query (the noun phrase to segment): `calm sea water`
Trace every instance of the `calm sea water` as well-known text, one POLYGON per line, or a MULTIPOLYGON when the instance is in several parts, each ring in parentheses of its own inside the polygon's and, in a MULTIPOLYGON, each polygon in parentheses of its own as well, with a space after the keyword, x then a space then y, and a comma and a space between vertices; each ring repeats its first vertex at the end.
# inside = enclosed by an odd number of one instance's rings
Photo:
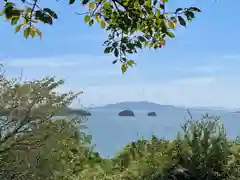
MULTIPOLYGON (((181 131, 180 124, 184 123, 186 117, 189 117, 187 113, 179 110, 174 112, 170 111, 155 111, 158 115, 155 117, 148 117, 145 111, 134 111, 136 117, 119 117, 118 114, 119 111, 109 110, 103 109, 105 110, 92 110, 92 116, 88 117, 86 124, 87 128, 88 126, 87 132, 91 134, 93 138, 93 142, 96 146, 95 148, 103 157, 112 156, 122 149, 123 146, 132 141, 134 141, 143 137, 146 139, 151 138, 152 135, 156 135, 158 137, 163 137, 167 139, 171 139, 176 137, 177 132, 181 131)), ((226 129, 229 138, 234 138, 240 135, 240 114, 228 112, 218 111, 213 111, 209 113, 208 111, 209 115, 214 115, 221 116, 221 121, 224 125, 226 129)), ((200 118, 200 117, 207 112, 199 111, 191 111, 192 115, 194 119, 200 118)))

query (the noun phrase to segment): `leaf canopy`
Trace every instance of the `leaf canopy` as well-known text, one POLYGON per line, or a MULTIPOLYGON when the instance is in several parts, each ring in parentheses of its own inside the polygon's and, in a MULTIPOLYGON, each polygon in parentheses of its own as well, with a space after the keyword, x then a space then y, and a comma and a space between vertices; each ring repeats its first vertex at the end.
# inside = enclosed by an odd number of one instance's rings
MULTIPOLYGON (((194 7, 182 8, 178 8, 174 11, 170 12, 167 11, 167 6, 168 0, 81 0, 81 5, 88 8, 88 12, 76 13, 80 15, 84 15, 84 22, 90 26, 93 26, 97 22, 103 30, 107 31, 109 35, 107 39, 103 44, 105 48, 103 52, 107 54, 112 53, 116 58, 112 63, 120 62, 125 65, 121 65, 122 72, 124 72, 135 63, 128 63, 129 61, 128 56, 135 53, 144 48, 148 48, 157 50, 165 46, 167 38, 175 38, 174 30, 178 25, 186 27, 187 23, 195 18, 195 13, 201 12, 199 8, 194 7)), ((32 38, 37 34, 41 38, 42 35, 39 29, 36 28, 37 23, 42 23, 52 25, 54 20, 59 18, 56 12, 48 7, 44 8, 39 4, 39 0, 18 0, 25 4, 26 8, 21 8, 9 0, 4 0, 5 5, 0 15, 5 16, 6 20, 10 21, 12 26, 15 26, 15 32, 18 32, 24 28, 24 37, 28 38, 30 34, 32 38)), ((72 0, 68 0, 69 5, 79 3, 79 1, 72 0)))

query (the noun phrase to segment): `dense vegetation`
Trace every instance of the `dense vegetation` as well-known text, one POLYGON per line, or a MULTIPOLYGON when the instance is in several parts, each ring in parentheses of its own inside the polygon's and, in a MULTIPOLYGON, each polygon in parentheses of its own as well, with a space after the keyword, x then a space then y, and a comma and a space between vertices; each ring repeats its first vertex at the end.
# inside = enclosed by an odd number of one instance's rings
POLYGON ((70 93, 60 94, 56 92, 56 88, 64 82, 58 81, 53 78, 48 78, 27 82, 19 82, 13 79, 6 79, 3 74, 0 79, 1 114, 0 125, 1 134, 0 139, 0 178, 4 180, 24 180, 28 179, 51 180, 93 180, 97 179, 104 180, 149 180, 172 179, 207 179, 234 180, 240 178, 240 141, 227 139, 225 130, 216 117, 204 116, 201 120, 197 121, 191 119, 182 126, 182 130, 175 139, 171 140, 160 139, 154 136, 149 140, 141 139, 135 142, 128 143, 115 157, 106 159, 101 157, 94 149, 91 143, 91 136, 85 133, 83 124, 86 117, 77 116, 73 118, 65 117, 65 119, 53 118, 59 110, 67 107, 79 94, 70 93))

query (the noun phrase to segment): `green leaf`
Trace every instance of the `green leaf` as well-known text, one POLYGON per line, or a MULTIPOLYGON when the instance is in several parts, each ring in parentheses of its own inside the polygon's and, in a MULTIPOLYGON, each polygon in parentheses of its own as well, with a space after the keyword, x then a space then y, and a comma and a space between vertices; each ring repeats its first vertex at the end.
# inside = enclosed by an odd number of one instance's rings
POLYGON ((185 14, 185 15, 189 21, 190 21, 195 18, 195 17, 194 13, 190 11, 186 11, 185 14))
POLYGON ((119 55, 119 50, 116 48, 115 47, 114 53, 115 57, 118 57, 119 55))
POLYGON ((36 11, 35 12, 35 17, 36 19, 40 19, 41 21, 41 18, 45 15, 43 15, 42 11, 38 10, 36 11))
MULTIPOLYGON (((51 16, 47 14, 45 14, 41 12, 37 11, 35 15, 36 17, 36 19, 38 19, 44 23, 46 23, 50 25, 54 24, 53 23, 53 20, 51 16)), ((26 24, 28 24, 28 20, 29 19, 24 19, 27 20, 25 23, 26 24)))
POLYGON ((13 17, 11 21, 11 25, 16 25, 18 21, 20 18, 18 15, 17 17, 13 17))
POLYGON ((140 41, 136 41, 136 47, 140 48, 141 50, 142 48, 142 43, 140 41))
POLYGON ((89 9, 93 10, 95 7, 95 3, 91 2, 93 3, 89 3, 89 9))
POLYGON ((167 25, 166 25, 165 21, 162 21, 161 25, 162 31, 162 33, 167 33, 168 29, 167 25))
POLYGON ((105 29, 105 23, 102 19, 101 24, 101 28, 104 29, 105 29))
POLYGON ((139 36, 137 37, 140 42, 145 42, 146 40, 143 36, 139 36))
POLYGON ((24 37, 27 39, 30 33, 30 27, 29 27, 25 29, 24 32, 24 37))
POLYGON ((82 3, 83 5, 87 5, 85 4, 89 3, 90 0, 83 0, 82 3))
POLYGON ((37 31, 33 28, 30 29, 30 34, 32 37, 33 38, 35 36, 36 32, 37 31))
POLYGON ((20 24, 16 26, 15 31, 15 32, 19 32, 21 28, 23 25, 24 24, 20 24))
POLYGON ((155 14, 157 18, 160 17, 161 13, 159 9, 156 9, 156 10, 155 14))
POLYGON ((176 13, 177 13, 183 10, 182 8, 177 8, 175 12, 176 13))
POLYGON ((94 20, 92 18, 89 22, 89 26, 92 26, 94 24, 94 20))
POLYGON ((132 50, 136 47, 131 43, 126 44, 126 46, 131 50, 132 50))
POLYGON ((112 51, 112 47, 107 47, 106 49, 105 47, 104 53, 107 54, 111 52, 112 51))
POLYGON ((178 18, 180 25, 184 26, 185 28, 186 26, 186 21, 180 16, 178 16, 178 18))
POLYGON ((9 2, 6 1, 5 6, 4 7, 6 8, 10 7, 14 7, 15 5, 15 3, 9 2))
POLYGON ((55 19, 58 19, 58 17, 56 13, 50 9, 49 8, 45 8, 42 10, 46 12, 55 19))
POLYGON ((121 58, 122 62, 127 62, 127 61, 126 57, 123 57, 121 58))
POLYGON ((98 14, 95 14, 94 17, 96 21, 101 22, 102 20, 98 14))
POLYGON ((11 18, 13 17, 13 11, 11 7, 10 8, 6 8, 5 10, 5 14, 6 18, 10 19, 11 18))
POLYGON ((76 0, 69 0, 69 4, 73 4, 75 1, 76 0))
POLYGON ((110 9, 111 8, 111 4, 109 2, 105 2, 104 5, 105 10, 106 9, 110 9))
POLYGON ((114 42, 112 45, 113 48, 116 48, 118 46, 118 42, 114 42))
POLYGON ((87 14, 84 18, 84 22, 86 23, 89 22, 90 18, 89 14, 88 16, 87 14))
POLYGON ((5 9, 4 9, 0 12, 0 16, 1 16, 5 14, 5 9))
POLYGON ((168 26, 172 29, 174 29, 176 25, 174 22, 169 20, 168 22, 168 26))
POLYGON ((122 64, 121 69, 122 73, 125 73, 127 70, 127 65, 126 64, 122 64))
POLYGON ((153 3, 154 6, 156 6, 158 2, 158 0, 154 0, 153 3))
POLYGON ((174 38, 175 37, 174 33, 170 32, 167 32, 167 34, 170 38, 174 38))
POLYGON ((119 60, 115 60, 111 63, 113 64, 117 64, 115 63, 119 60))
POLYGON ((124 23, 129 26, 131 25, 131 20, 126 13, 124 16, 124 23))
POLYGON ((128 66, 133 67, 133 65, 136 63, 132 60, 128 60, 127 62, 128 66))
POLYGON ((164 10, 165 9, 165 5, 166 4, 162 3, 160 4, 160 8, 164 10))
POLYGON ((28 7, 25 9, 26 14, 27 13, 31 13, 32 9, 28 7))
POLYGON ((40 38, 41 39, 42 38, 42 34, 40 30, 36 28, 35 29, 35 30, 37 34, 40 38))
POLYGON ((201 12, 201 10, 195 7, 190 7, 189 9, 190 11, 201 12))

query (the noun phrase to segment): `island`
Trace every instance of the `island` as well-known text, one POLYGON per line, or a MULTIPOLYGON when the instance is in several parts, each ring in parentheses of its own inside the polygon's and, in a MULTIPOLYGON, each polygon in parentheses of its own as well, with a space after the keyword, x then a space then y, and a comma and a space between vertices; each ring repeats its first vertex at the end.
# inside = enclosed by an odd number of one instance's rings
POLYGON ((130 110, 126 110, 119 112, 119 114, 117 115, 122 116, 135 116, 134 112, 130 110))
POLYGON ((157 116, 156 112, 150 112, 146 115, 151 116, 157 116))
POLYGON ((86 116, 91 116, 91 113, 81 109, 75 109, 67 108, 68 107, 64 108, 58 111, 57 116, 66 116, 71 115, 86 116))

